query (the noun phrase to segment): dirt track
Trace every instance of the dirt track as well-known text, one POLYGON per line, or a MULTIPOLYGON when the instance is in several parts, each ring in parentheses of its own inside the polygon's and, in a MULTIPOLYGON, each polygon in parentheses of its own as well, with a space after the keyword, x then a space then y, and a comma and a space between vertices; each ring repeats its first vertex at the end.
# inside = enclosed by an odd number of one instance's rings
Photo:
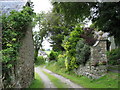
POLYGON ((60 75, 54 73, 47 69, 39 67, 36 67, 35 70, 35 72, 39 74, 39 75, 43 81, 44 84, 46 88, 56 88, 46 75, 42 72, 42 70, 56 77, 62 81, 60 82, 63 82, 65 84, 67 84, 65 85, 69 87, 67 88, 82 88, 82 87, 72 82, 68 79, 67 79, 64 77, 60 75))

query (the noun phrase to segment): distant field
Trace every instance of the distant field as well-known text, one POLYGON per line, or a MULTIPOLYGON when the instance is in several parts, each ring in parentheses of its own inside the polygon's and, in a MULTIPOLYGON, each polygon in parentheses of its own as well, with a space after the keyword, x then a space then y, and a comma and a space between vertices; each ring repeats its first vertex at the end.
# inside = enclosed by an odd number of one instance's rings
POLYGON ((46 55, 49 55, 51 51, 44 51, 48 54, 46 55))

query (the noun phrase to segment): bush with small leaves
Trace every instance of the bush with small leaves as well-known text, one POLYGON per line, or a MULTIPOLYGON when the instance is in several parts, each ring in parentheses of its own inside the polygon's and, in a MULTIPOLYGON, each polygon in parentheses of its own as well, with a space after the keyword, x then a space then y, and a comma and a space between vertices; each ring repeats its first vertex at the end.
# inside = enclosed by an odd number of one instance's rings
POLYGON ((118 49, 114 49, 112 50, 107 52, 108 64, 111 65, 119 65, 120 63, 119 59, 120 61, 120 48, 116 48, 118 49))
POLYGON ((64 68, 65 68, 65 61, 66 55, 64 53, 63 55, 61 54, 58 55, 57 65, 59 65, 59 67, 64 68))
POLYGON ((85 64, 89 58, 90 54, 90 47, 86 44, 84 40, 82 40, 82 39, 78 41, 76 47, 76 61, 77 65, 83 64, 84 66, 85 64))

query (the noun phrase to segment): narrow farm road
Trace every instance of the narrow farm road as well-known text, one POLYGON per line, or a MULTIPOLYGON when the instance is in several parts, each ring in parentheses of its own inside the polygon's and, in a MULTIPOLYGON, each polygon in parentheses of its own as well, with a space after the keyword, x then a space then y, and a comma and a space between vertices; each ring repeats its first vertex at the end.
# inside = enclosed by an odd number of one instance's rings
POLYGON ((68 79, 60 75, 54 73, 44 67, 41 69, 48 73, 52 75, 61 80, 61 82, 65 83, 65 84, 70 87, 67 88, 84 88, 72 82, 68 79))
POLYGON ((56 88, 46 75, 42 72, 42 68, 38 67, 35 67, 35 72, 38 73, 38 74, 41 78, 44 84, 45 88, 56 88))

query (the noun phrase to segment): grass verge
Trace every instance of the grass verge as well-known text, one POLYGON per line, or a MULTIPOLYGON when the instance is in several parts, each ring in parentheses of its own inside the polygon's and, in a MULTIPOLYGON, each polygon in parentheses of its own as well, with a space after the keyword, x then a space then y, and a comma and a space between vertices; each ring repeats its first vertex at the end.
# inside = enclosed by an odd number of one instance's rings
POLYGON ((51 75, 48 73, 44 71, 42 72, 45 74, 46 74, 53 84, 58 88, 67 88, 67 85, 63 83, 57 78, 52 75, 51 75))
POLYGON ((69 79, 73 82, 78 84, 85 88, 118 88, 119 83, 118 85, 119 79, 118 77, 120 77, 120 73, 114 73, 110 72, 104 76, 96 80, 92 80, 84 76, 79 76, 74 73, 75 72, 69 73, 71 72, 66 72, 65 68, 62 68, 58 67, 58 65, 54 63, 52 63, 46 67, 48 69, 52 71, 65 77, 69 79))
POLYGON ((35 74, 35 80, 33 80, 33 81, 29 88, 44 88, 44 84, 43 84, 42 80, 36 72, 35 74))
POLYGON ((48 56, 51 52, 52 51, 45 51, 48 56))

